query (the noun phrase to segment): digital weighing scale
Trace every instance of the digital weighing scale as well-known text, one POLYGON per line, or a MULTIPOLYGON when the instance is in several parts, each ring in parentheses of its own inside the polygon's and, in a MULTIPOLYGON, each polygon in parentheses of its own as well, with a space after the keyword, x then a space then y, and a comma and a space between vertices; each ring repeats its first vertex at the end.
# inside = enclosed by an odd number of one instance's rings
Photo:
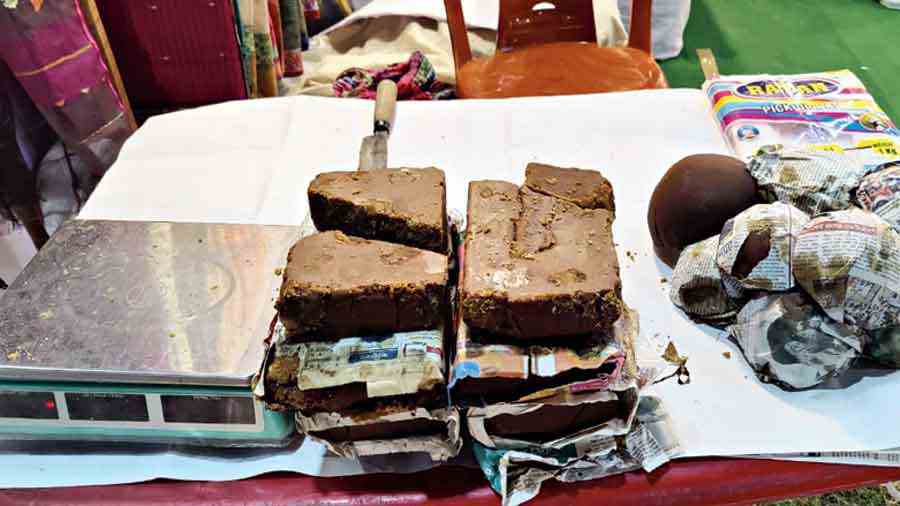
POLYGON ((0 298, 0 440, 101 441, 229 446, 279 446, 289 443, 295 431, 291 416, 269 410, 251 395, 250 380, 261 364, 281 277, 277 275, 300 228, 274 226, 70 220, 50 240, 0 298))

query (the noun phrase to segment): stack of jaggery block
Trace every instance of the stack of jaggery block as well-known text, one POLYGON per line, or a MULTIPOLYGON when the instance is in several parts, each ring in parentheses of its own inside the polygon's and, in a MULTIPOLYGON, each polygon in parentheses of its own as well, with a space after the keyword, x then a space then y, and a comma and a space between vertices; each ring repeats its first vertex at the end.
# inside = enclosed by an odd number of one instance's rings
POLYGON ((443 461, 459 452, 459 413, 449 405, 446 387, 444 343, 449 312, 449 240, 444 173, 436 168, 324 173, 315 178, 308 190, 310 213, 319 232, 300 239, 289 252, 277 305, 279 321, 263 372, 264 399, 273 407, 295 410, 299 429, 343 456, 359 456, 423 451, 443 461))
POLYGON ((467 407, 469 431, 478 442, 494 448, 523 441, 541 443, 598 431, 617 436, 627 431, 637 403, 637 385, 627 383, 621 375, 627 348, 616 335, 628 311, 622 301, 619 268, 612 232, 615 210, 612 186, 599 172, 530 163, 523 186, 503 181, 474 181, 469 184, 467 218, 460 284, 460 316, 451 376, 451 396, 455 402, 467 407))

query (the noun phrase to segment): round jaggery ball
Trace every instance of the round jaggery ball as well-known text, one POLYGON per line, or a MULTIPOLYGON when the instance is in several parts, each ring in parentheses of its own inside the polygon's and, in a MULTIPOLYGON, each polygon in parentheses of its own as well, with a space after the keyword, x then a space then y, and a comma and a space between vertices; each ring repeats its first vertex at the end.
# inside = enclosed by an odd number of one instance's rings
POLYGON ((747 171, 744 162, 732 157, 713 154, 699 154, 686 157, 673 165, 659 182, 652 196, 648 213, 648 223, 656 254, 664 262, 671 267, 676 263, 680 253, 685 247, 720 233, 726 221, 760 201, 757 195, 756 181, 747 171))

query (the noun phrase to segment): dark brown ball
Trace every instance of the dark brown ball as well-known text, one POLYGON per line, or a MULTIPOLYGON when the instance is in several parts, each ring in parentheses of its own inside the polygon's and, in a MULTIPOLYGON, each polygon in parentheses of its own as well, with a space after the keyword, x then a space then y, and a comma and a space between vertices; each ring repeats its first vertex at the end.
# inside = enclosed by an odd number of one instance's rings
POLYGON ((720 233, 725 222, 744 210, 761 201, 757 195, 757 187, 754 179, 747 171, 744 162, 732 157, 712 154, 699 154, 686 157, 671 167, 658 184, 652 196, 648 213, 648 223, 656 254, 664 262, 672 268, 685 247, 720 233))

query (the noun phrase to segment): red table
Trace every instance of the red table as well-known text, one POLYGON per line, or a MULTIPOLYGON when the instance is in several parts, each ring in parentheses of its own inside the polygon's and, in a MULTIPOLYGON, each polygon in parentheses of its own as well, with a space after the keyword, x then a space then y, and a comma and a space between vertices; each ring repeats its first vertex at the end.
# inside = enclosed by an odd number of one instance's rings
MULTIPOLYGON (((290 506, 313 504, 435 504, 496 505, 500 502, 478 470, 454 467, 444 467, 410 475, 374 475, 340 478, 314 478, 286 473, 276 473, 241 481, 223 483, 159 481, 142 484, 100 487, 0 491, 0 504, 82 505, 121 505, 178 504, 229 506, 243 505, 290 506)), ((536 504, 614 504, 618 506, 641 505, 733 505, 750 504, 800 495, 815 495, 843 489, 878 484, 900 479, 900 468, 887 468, 737 459, 690 459, 671 463, 649 475, 636 472, 595 481, 573 484, 546 482, 536 504)))

